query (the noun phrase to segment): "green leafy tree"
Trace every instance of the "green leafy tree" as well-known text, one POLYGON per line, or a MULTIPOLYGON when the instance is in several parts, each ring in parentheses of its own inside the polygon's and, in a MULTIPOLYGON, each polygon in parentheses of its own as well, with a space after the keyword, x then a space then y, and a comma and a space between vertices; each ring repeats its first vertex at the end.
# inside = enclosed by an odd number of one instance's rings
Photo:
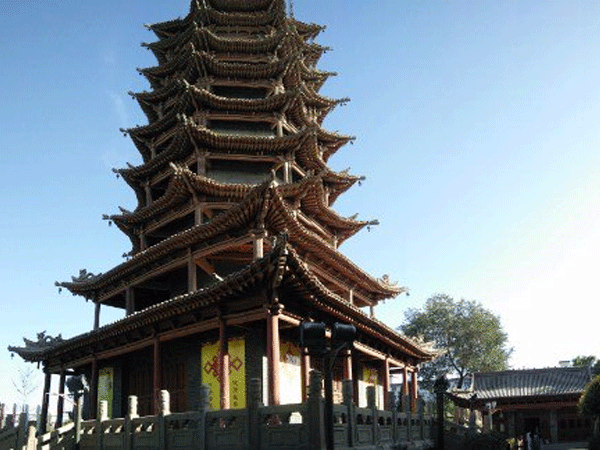
POLYGON ((598 436, 598 420, 600 417, 600 375, 598 375, 587 385, 579 401, 578 408, 579 406, 579 412, 583 415, 594 417, 596 419, 594 432, 595 436, 598 436))
POLYGON ((572 367, 585 367, 589 366, 591 370, 592 376, 600 375, 600 361, 594 356, 581 356, 581 355, 572 359, 572 367))
POLYGON ((435 379, 444 374, 458 376, 457 387, 462 388, 466 376, 474 372, 506 370, 512 349, 507 347, 508 338, 501 325, 500 318, 484 308, 479 302, 462 300, 457 302, 450 296, 443 294, 437 294, 428 299, 423 310, 409 309, 405 314, 405 322, 400 328, 405 335, 431 342, 443 353, 435 361, 422 365, 420 373, 422 387, 430 389, 435 379))

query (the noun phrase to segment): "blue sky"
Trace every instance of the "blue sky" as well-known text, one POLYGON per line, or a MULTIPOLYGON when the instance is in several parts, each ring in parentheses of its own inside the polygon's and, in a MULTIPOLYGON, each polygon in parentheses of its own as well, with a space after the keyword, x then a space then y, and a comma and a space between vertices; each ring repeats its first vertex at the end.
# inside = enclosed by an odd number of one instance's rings
MULTIPOLYGON (((394 0, 294 0, 294 12, 299 19, 328 25, 317 41, 332 48, 318 67, 339 73, 321 91, 335 98, 350 96, 352 101, 329 115, 326 128, 357 136, 356 142, 341 149, 331 162, 332 168, 367 176, 366 181, 340 198, 334 207, 342 214, 380 220, 382 224, 351 239, 340 249, 374 276, 387 275, 410 288, 410 295, 387 301, 376 314, 393 327, 400 324, 408 307, 419 307, 435 292, 478 301, 499 315, 515 350, 512 361, 514 367, 545 367, 584 353, 599 356, 596 332, 598 260, 600 253, 600 129, 596 124, 600 113, 600 3, 592 1, 468 2, 425 2, 394 0)), ((127 91, 148 90, 148 85, 135 69, 154 65, 155 60, 139 43, 155 40, 141 25, 186 15, 188 1, 155 2, 106 0, 38 2, 4 1, 0 9, 0 74, 0 210, 3 214, 0 223, 0 330, 0 400, 16 397, 9 381, 20 364, 1 349, 43 330, 68 337, 90 330, 93 318, 93 305, 54 288, 54 280, 66 280, 83 268, 100 273, 121 262, 129 248, 126 238, 100 218, 103 214, 136 207, 133 193, 110 169, 140 162, 133 144, 118 131, 146 121, 127 91)), ((120 313, 103 315, 104 322, 120 317, 120 313)))

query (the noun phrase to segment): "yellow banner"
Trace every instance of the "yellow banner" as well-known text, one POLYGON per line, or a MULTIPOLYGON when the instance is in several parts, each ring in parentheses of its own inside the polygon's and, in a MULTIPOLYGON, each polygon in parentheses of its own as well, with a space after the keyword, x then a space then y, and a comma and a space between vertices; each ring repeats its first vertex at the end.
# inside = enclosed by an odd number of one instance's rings
POLYGON ((378 373, 377 369, 365 366, 363 366, 363 381, 364 381, 370 385, 375 386, 379 385, 378 384, 378 373))
POLYGON ((301 352, 299 347, 293 343, 284 341, 280 343, 280 400, 282 404, 302 403, 302 384, 301 361, 301 352))
MULTIPOLYGON (((233 338, 229 340, 230 380, 230 407, 233 409, 241 409, 246 407, 245 362, 245 342, 243 338, 233 338)), ((202 384, 207 385, 210 389, 210 405, 212 410, 220 410, 220 385, 219 348, 219 341, 215 342, 209 343, 202 345, 201 360, 202 384)))
POLYGON ((98 407, 101 401, 106 400, 108 408, 107 409, 109 418, 112 418, 113 394, 113 367, 107 367, 99 370, 98 377, 98 391, 97 389, 98 407))

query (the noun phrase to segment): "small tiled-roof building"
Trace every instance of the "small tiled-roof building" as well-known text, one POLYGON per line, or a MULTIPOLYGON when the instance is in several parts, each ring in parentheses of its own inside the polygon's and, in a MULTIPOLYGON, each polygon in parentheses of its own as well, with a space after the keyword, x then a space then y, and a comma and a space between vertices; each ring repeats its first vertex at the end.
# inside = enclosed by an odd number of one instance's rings
POLYGON ((493 428, 510 436, 519 436, 538 430, 544 440, 548 442, 563 442, 584 440, 591 435, 591 420, 577 414, 577 403, 591 377, 590 367, 557 367, 553 368, 512 370, 474 374, 470 388, 466 390, 452 390, 449 397, 459 406, 487 413, 490 404, 495 402, 493 413, 493 428))

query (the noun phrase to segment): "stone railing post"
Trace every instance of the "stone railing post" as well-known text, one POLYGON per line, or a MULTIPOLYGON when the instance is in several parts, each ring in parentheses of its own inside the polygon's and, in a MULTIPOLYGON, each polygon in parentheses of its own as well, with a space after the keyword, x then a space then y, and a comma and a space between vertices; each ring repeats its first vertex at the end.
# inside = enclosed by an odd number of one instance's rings
POLYGON ((6 425, 5 406, 5 404, 4 403, 0 403, 0 431, 4 429, 6 425))
POLYGON ((309 441, 309 447, 313 450, 319 450, 323 449, 325 444, 324 423, 324 407, 322 395, 323 383, 323 377, 320 372, 313 370, 310 373, 308 406, 307 407, 308 411, 309 441))
POLYGON ((355 440, 354 432, 355 428, 355 411, 353 395, 353 381, 350 379, 346 379, 342 381, 342 385, 343 403, 345 405, 347 413, 347 443, 348 447, 353 447, 355 440))
POLYGON ((166 449, 167 438, 166 433, 166 424, 165 417, 170 415, 170 393, 166 390, 161 390, 159 394, 159 413, 157 419, 158 431, 157 429, 158 449, 166 449))
POLYGON ((199 392, 198 417, 199 424, 198 435, 198 444, 197 448, 200 450, 205 450, 206 434, 206 414, 209 408, 210 388, 205 385, 201 385, 199 392))
POLYGON ((74 430, 74 442, 75 450, 79 450, 80 443, 81 439, 81 426, 82 418, 83 396, 79 394, 75 399, 73 406, 74 430))
POLYGON ((95 429, 96 433, 97 443, 97 450, 103 450, 104 442, 103 443, 104 432, 102 422, 108 420, 108 404, 106 400, 101 400, 98 407, 98 412, 95 429))
POLYGON ((14 421, 12 413, 5 416, 7 417, 6 418, 5 427, 7 430, 10 429, 14 428, 14 421))
POLYGON ((366 390, 367 402, 367 407, 371 410, 372 424, 372 444, 377 445, 379 441, 378 430, 378 422, 376 402, 376 386, 367 386, 366 390))
POLYGON ((125 437, 124 446, 126 450, 130 450, 133 449, 134 441, 134 435, 133 437, 134 429, 132 424, 132 420, 138 417, 138 397, 133 395, 129 395, 128 400, 127 413, 125 417, 124 430, 125 437))
POLYGON ((407 423, 406 438, 407 442, 412 441, 412 423, 413 417, 411 409, 411 401, 409 395, 403 395, 403 405, 406 417, 407 423))
POLYGON ((37 438, 36 433, 37 435, 36 423, 32 422, 28 425, 27 435, 27 439, 26 441, 25 448, 27 450, 37 450, 38 445, 37 438))
POLYGON ((425 435, 424 414, 425 402, 422 398, 418 400, 418 413, 420 428, 420 440, 425 440, 426 436, 425 435))
POLYGON ((25 445, 27 441, 28 425, 28 413, 25 409, 19 416, 19 421, 17 434, 16 447, 18 449, 22 449, 25 445))
POLYGON ((251 378, 249 385, 249 402, 248 406, 249 444, 249 449, 260 449, 261 433, 260 408, 262 406, 262 381, 258 378, 251 378))
POLYGON ((392 428, 391 432, 392 436, 392 439, 394 443, 398 440, 397 433, 397 394, 393 391, 388 391, 388 403, 389 409, 392 413, 392 428))

